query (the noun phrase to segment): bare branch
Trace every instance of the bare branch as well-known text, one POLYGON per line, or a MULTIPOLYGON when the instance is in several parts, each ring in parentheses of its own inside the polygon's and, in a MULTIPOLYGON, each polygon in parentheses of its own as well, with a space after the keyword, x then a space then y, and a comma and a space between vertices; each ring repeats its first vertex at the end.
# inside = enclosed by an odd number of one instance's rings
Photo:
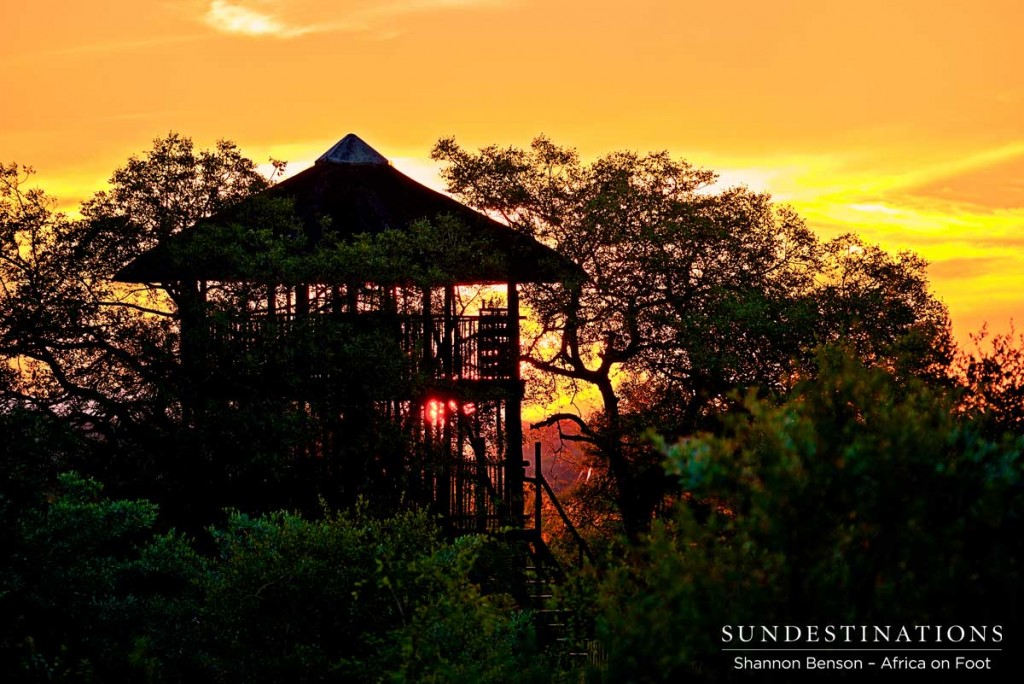
POLYGON ((565 421, 571 422, 578 426, 581 432, 592 437, 596 437, 596 435, 587 423, 579 416, 569 413, 557 413, 552 415, 540 422, 531 425, 531 429, 540 429, 546 427, 565 421))

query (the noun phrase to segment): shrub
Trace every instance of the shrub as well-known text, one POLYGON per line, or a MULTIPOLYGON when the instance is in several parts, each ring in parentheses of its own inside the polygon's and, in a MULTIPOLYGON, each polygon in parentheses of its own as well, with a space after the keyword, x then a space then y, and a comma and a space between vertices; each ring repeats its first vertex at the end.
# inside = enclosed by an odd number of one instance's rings
POLYGON ((210 541, 200 553, 194 541, 174 532, 155 536, 156 506, 145 501, 107 500, 97 482, 66 473, 48 500, 18 510, 11 545, 4 549, 0 606, 11 618, 3 623, 4 680, 73 681, 225 682, 404 681, 546 681, 543 661, 532 645, 532 626, 528 617, 514 609, 506 593, 484 593, 474 579, 476 560, 490 542, 473 536, 446 542, 426 513, 407 513, 380 520, 361 513, 327 514, 317 521, 282 512, 255 517, 233 512, 225 525, 208 529, 210 541))
POLYGON ((667 471, 679 478, 688 494, 674 518, 658 525, 630 560, 617 564, 600 583, 596 600, 598 634, 610 651, 605 676, 611 681, 659 681, 697 672, 715 679, 728 675, 729 666, 719 660, 722 625, 822 624, 1002 624, 1011 633, 1020 609, 1022 526, 1022 439, 1016 438, 985 439, 975 424, 957 416, 943 395, 915 381, 898 382, 884 370, 866 368, 835 349, 821 355, 819 376, 800 385, 791 398, 778 406, 748 396, 745 416, 732 418, 722 435, 702 435, 665 447, 667 471))

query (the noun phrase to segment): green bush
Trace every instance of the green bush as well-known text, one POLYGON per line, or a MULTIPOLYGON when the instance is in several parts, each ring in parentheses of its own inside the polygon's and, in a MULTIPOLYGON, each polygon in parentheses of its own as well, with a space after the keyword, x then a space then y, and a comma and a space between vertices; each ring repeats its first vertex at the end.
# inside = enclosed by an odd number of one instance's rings
POLYGON ((476 560, 490 542, 472 536, 446 542, 427 515, 413 512, 379 520, 359 513, 331 514, 314 521, 283 512, 257 517, 234 512, 224 526, 208 529, 209 539, 197 542, 175 533, 155 535, 156 506, 144 501, 114 501, 102 497, 100 484, 72 474, 61 476, 58 487, 45 502, 18 510, 12 545, 2 551, 3 570, 0 604, 7 619, 3 625, 4 681, 292 682, 335 681, 545 681, 543 662, 533 645, 531 621, 503 593, 484 593, 474 579, 476 560))
POLYGON ((87 681, 125 674, 117 662, 132 645, 140 600, 126 584, 138 559, 137 546, 149 538, 157 514, 155 505, 140 501, 111 501, 100 496, 100 484, 71 473, 59 476, 57 491, 50 493, 48 502, 14 511, 9 542, 2 553, 3 575, 0 579, 0 612, 6 616, 3 625, 4 669, 18 678, 45 681, 87 681))
MULTIPOLYGON (((256 518, 234 513, 225 528, 211 530, 216 552, 191 583, 194 630, 173 635, 169 643, 159 631, 148 637, 149 651, 172 672, 196 672, 213 681, 279 682, 330 681, 423 681, 444 672, 443 680, 451 681, 457 673, 481 673, 489 666, 509 676, 514 654, 505 632, 517 622, 501 595, 484 596, 467 578, 481 540, 467 538, 448 543, 441 540, 433 523, 423 514, 406 514, 383 520, 336 514, 319 522, 279 513, 256 518)), ((181 622, 154 618, 150 624, 181 622)), ((169 565, 157 558, 154 567, 165 568, 169 565)))
POLYGON ((867 368, 835 349, 819 357, 820 375, 804 384, 781 406, 748 396, 745 416, 733 418, 720 436, 702 435, 666 447, 666 469, 680 479, 687 493, 672 520, 658 524, 633 557, 614 565, 589 599, 596 614, 598 634, 608 649, 608 665, 600 674, 609 681, 660 681, 701 673, 713 680, 728 675, 728 666, 719 660, 722 625, 823 624, 1002 624, 1008 632, 1018 620, 1021 587, 1023 440, 1009 436, 995 441, 984 438, 975 424, 958 417, 942 394, 914 381, 899 381, 883 370, 867 368))

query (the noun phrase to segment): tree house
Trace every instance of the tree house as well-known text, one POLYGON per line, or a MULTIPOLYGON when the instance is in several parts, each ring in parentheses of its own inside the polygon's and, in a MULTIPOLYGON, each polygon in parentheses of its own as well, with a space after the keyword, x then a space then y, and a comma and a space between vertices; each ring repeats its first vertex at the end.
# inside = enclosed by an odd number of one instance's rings
POLYGON ((441 514, 453 531, 488 531, 523 525, 524 462, 521 408, 519 284, 579 278, 580 268, 546 246, 406 177, 357 136, 348 135, 319 158, 315 165, 224 212, 174 235, 118 271, 117 280, 148 283, 172 291, 180 319, 180 354, 193 406, 254 401, 306 416, 301 458, 320 464, 320 476, 341 493, 429 506, 441 514), (471 288, 487 288, 470 301, 471 288))

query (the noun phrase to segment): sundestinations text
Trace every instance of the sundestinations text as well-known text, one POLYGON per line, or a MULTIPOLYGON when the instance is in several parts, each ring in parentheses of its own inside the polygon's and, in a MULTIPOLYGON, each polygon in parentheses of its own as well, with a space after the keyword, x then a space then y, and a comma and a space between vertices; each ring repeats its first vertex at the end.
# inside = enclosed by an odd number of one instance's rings
POLYGON ((731 644, 858 643, 863 644, 896 643, 958 644, 962 643, 979 644, 997 644, 1003 641, 1003 625, 982 626, 968 625, 898 625, 726 625, 721 628, 721 644, 731 644))

